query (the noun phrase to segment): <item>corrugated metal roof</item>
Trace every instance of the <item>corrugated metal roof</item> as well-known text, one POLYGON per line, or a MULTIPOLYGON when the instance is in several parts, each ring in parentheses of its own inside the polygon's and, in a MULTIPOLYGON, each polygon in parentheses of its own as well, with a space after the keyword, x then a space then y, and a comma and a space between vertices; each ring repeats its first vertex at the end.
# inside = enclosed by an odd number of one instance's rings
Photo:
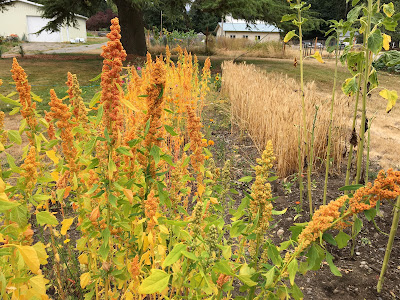
POLYGON ((222 27, 224 31, 249 32, 280 32, 280 29, 273 25, 267 24, 256 24, 236 23, 218 23, 218 26, 222 27))

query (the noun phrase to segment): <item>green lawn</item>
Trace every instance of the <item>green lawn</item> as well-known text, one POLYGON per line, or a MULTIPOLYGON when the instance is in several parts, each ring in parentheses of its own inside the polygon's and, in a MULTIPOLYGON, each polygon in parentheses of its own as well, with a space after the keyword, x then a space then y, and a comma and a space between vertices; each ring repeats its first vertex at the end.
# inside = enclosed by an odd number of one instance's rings
MULTIPOLYGON (((49 100, 49 90, 54 88, 59 98, 66 96, 67 88, 66 84, 68 71, 74 74, 77 74, 85 101, 89 102, 92 98, 99 88, 99 81, 94 82, 88 81, 100 74, 102 67, 102 58, 96 54, 87 59, 83 60, 76 56, 72 55, 64 55, 63 60, 41 59, 18 59, 19 63, 25 70, 28 76, 28 80, 32 87, 32 91, 43 99, 43 103, 38 103, 38 109, 47 109, 49 100)), ((3 86, 0 87, 0 94, 7 95, 15 90, 10 70, 12 66, 12 59, 0 59, 0 78, 3 79, 3 86)), ((4 103, 0 103, 0 108, 4 111, 9 111, 13 107, 7 107, 4 103)), ((17 98, 17 95, 12 98, 17 98)))
MULTIPOLYGON (((67 88, 65 84, 68 70, 73 74, 77 74, 83 94, 84 101, 88 103, 99 89, 99 81, 91 82, 89 80, 95 77, 101 72, 102 64, 102 58, 97 55, 85 55, 87 59, 78 59, 81 57, 71 54, 62 55, 62 60, 43 59, 19 59, 19 63, 25 70, 28 75, 29 82, 32 86, 32 91, 41 97, 44 101, 38 104, 38 109, 48 109, 49 95, 49 90, 54 88, 60 98, 66 96, 67 88)), ((326 64, 320 64, 310 60, 305 60, 304 75, 306 81, 315 81, 318 87, 325 92, 330 93, 332 88, 333 78, 334 64, 332 60, 326 62, 326 64)), ((286 59, 258 59, 250 58, 248 59, 242 59, 238 62, 246 61, 247 64, 253 64, 265 71, 283 73, 298 80, 300 76, 299 66, 294 67, 293 61, 286 59)), ((6 95, 14 91, 15 87, 12 83, 12 79, 10 70, 12 65, 12 59, 0 59, 0 77, 5 82, 0 88, 0 93, 6 95)), ((379 79, 381 84, 387 88, 392 89, 398 89, 398 83, 400 76, 393 75, 383 72, 379 72, 379 79)), ((211 70, 213 75, 217 73, 221 73, 221 65, 225 59, 222 57, 215 56, 211 58, 212 66, 211 70)), ((338 73, 338 85, 340 86, 350 75, 346 67, 340 65, 338 73)), ((0 109, 8 112, 13 107, 7 107, 4 103, 0 103, 0 109)), ((199 65, 202 67, 206 58, 203 56, 199 56, 199 65)))

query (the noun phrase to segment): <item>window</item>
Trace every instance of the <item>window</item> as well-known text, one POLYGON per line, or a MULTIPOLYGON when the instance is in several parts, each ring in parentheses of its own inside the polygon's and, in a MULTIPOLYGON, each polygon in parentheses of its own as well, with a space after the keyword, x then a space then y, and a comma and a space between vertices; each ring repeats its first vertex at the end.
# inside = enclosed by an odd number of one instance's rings
POLYGON ((243 38, 248 39, 248 35, 243 35, 243 38))
POLYGON ((259 35, 255 37, 256 42, 257 41, 261 40, 261 35, 260 37, 259 35))
POLYGON ((230 38, 236 38, 236 35, 230 35, 230 38))

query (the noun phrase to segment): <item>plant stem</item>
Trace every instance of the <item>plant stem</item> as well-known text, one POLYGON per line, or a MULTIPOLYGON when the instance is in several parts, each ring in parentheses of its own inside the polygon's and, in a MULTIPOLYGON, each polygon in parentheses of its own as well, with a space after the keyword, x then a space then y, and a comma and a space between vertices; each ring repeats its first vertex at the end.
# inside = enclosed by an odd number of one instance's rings
POLYGON ((366 102, 368 90, 368 86, 370 69, 370 51, 368 48, 368 38, 370 31, 371 24, 372 6, 372 0, 368 0, 368 15, 367 26, 365 32, 365 63, 364 78, 364 82, 362 100, 362 112, 360 132, 360 138, 358 155, 357 160, 356 184, 358 184, 360 181, 362 166, 363 155, 364 145, 365 127, 366 113, 366 102))
POLYGON ((328 138, 327 153, 326 160, 325 179, 324 186, 323 201, 323 205, 326 205, 328 178, 329 174, 330 160, 330 155, 331 145, 332 133, 333 113, 335 100, 336 88, 337 79, 338 67, 338 43, 340 36, 338 30, 336 39, 337 41, 337 45, 335 51, 335 65, 334 78, 332 95, 330 113, 330 121, 329 125, 328 138))
MULTIPOLYGON (((362 113, 360 131, 360 139, 358 147, 356 179, 356 184, 359 184, 361 175, 363 157, 364 147, 365 130, 366 112, 366 100, 368 91, 368 87, 370 68, 370 51, 368 48, 368 37, 370 33, 372 10, 372 0, 368 0, 367 25, 365 32, 364 40, 365 48, 365 59, 364 82, 362 100, 362 113)), ((352 230, 352 234, 353 238, 352 239, 351 256, 355 255, 354 254, 355 244, 356 240, 354 224, 353 223, 352 230)))
POLYGON ((311 173, 313 164, 314 148, 314 140, 315 126, 318 112, 319 108, 318 106, 315 106, 315 113, 313 121, 311 137, 311 141, 309 151, 309 160, 307 173, 308 173, 307 185, 308 187, 308 193, 310 212, 310 216, 312 216, 312 192, 311 177, 311 173))
MULTIPOLYGON (((305 144, 306 150, 305 148, 305 153, 308 153, 307 142, 307 136, 306 115, 305 104, 304 81, 304 76, 303 61, 302 28, 301 22, 302 22, 301 10, 300 6, 298 9, 299 35, 299 43, 300 41, 299 47, 300 51, 299 49, 300 58, 299 56, 300 64, 300 89, 302 100, 302 110, 303 132, 303 141, 305 144)), ((302 195, 304 187, 303 188, 302 178, 303 164, 301 161, 301 174, 299 174, 299 179, 300 191, 301 203, 302 201, 302 195)), ((297 0, 297 4, 301 6, 301 1, 297 0)), ((301 146, 299 150, 301 153, 301 146)), ((310 216, 312 213, 312 211, 310 211, 310 216)))
POLYGON ((391 229, 387 246, 385 254, 381 271, 377 286, 377 292, 379 293, 381 292, 384 279, 384 276, 387 269, 393 244, 397 231, 399 223, 400 217, 400 195, 397 199, 392 223, 391 229))
MULTIPOLYGON (((358 81, 355 106, 354 111, 352 129, 352 135, 354 131, 355 132, 356 121, 357 115, 358 105, 360 97, 361 75, 360 74, 358 81)), ((346 174, 345 184, 346 186, 350 184, 350 174, 351 164, 353 153, 354 146, 351 142, 349 152, 347 165, 346 174)), ((345 194, 348 194, 348 191, 345 191, 345 194)))
POLYGON ((303 166, 302 168, 301 142, 301 129, 299 125, 298 140, 298 176, 300 192, 300 207, 302 211, 303 203, 303 192, 302 192, 304 188, 303 183, 302 176, 303 166))
POLYGON ((369 162, 370 154, 370 130, 372 123, 371 125, 372 121, 371 123, 370 121, 368 130, 367 145, 367 151, 366 164, 365 181, 365 182, 369 182, 369 170, 370 160, 369 162))

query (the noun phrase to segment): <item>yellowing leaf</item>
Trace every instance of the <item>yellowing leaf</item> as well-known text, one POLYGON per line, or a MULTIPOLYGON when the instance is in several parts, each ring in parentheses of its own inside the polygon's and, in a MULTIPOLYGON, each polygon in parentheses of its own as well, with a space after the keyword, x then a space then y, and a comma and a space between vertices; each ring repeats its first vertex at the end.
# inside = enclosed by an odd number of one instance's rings
POLYGON ((390 91, 386 89, 383 89, 379 94, 379 95, 388 100, 386 111, 388 113, 392 110, 397 101, 398 97, 397 91, 394 90, 390 91))
POLYGON ((125 295, 125 299, 128 300, 133 300, 134 298, 132 293, 128 291, 125 295))
POLYGON ((324 63, 324 60, 323 60, 321 55, 319 51, 316 51, 313 55, 309 56, 315 58, 318 62, 323 63, 324 63))
POLYGON ((201 184, 199 184, 198 187, 198 193, 200 197, 201 197, 205 190, 205 187, 201 184))
POLYGON ((53 150, 48 150, 50 151, 46 151, 46 155, 55 163, 53 164, 58 164, 59 160, 59 159, 56 155, 55 151, 53 150))
POLYGON ((57 182, 59 179, 59 172, 55 171, 51 173, 50 174, 53 180, 57 182))
POLYGON ((128 100, 124 98, 120 98, 122 99, 120 101, 131 110, 137 112, 139 112, 139 110, 128 100))
POLYGON ((391 36, 387 35, 388 34, 383 34, 383 47, 385 50, 389 50, 390 48, 391 36))
POLYGON ((151 275, 145 279, 139 287, 138 291, 142 294, 146 294, 161 293, 164 289, 168 287, 168 284, 170 276, 165 272, 161 270, 157 269, 152 269, 151 271, 151 275))
POLYGON ((383 9, 384 13, 388 16, 386 17, 392 17, 395 11, 394 5, 391 1, 389 4, 385 4, 383 5, 383 9))
POLYGON ((46 251, 46 247, 42 242, 38 242, 32 246, 35 250, 37 254, 39 261, 41 265, 45 265, 49 262, 47 260, 48 256, 46 251))
POLYGON ((130 203, 134 202, 133 201, 133 194, 132 190, 126 189, 123 190, 125 196, 127 197, 130 203))
POLYGON ((46 284, 50 281, 46 279, 45 279, 43 275, 38 275, 29 279, 29 282, 33 290, 40 295, 46 295, 46 284))
POLYGON ((147 237, 148 239, 148 241, 149 245, 153 245, 154 244, 153 235, 151 231, 150 231, 147 237))
POLYGON ((159 228, 160 232, 164 233, 165 234, 169 234, 169 232, 168 228, 164 225, 160 225, 159 228))
POLYGON ((66 235, 67 232, 71 225, 73 224, 74 218, 68 218, 70 219, 65 219, 61 222, 62 226, 61 231, 60 231, 62 235, 66 235))
POLYGON ((219 204, 218 199, 213 197, 211 197, 210 200, 211 203, 214 204, 219 204))
POLYGON ((4 151, 5 150, 4 146, 0 141, 0 151, 4 151))
POLYGON ((80 277, 80 284, 83 289, 88 285, 91 279, 91 276, 89 272, 85 272, 87 273, 83 273, 80 277))
POLYGON ((38 256, 36 250, 31 246, 16 246, 23 259, 25 263, 34 274, 37 274, 40 268, 40 264, 38 256))
POLYGON ((291 30, 293 31, 289 31, 285 36, 284 39, 284 43, 286 43, 290 41, 294 36, 298 36, 295 32, 295 30, 291 30))
POLYGON ((2 178, 0 178, 0 193, 4 193, 5 191, 6 185, 4 181, 3 182, 2 178))
POLYGON ((85 254, 81 254, 78 258, 78 260, 80 263, 81 264, 87 265, 88 263, 88 255, 84 253, 85 254))

